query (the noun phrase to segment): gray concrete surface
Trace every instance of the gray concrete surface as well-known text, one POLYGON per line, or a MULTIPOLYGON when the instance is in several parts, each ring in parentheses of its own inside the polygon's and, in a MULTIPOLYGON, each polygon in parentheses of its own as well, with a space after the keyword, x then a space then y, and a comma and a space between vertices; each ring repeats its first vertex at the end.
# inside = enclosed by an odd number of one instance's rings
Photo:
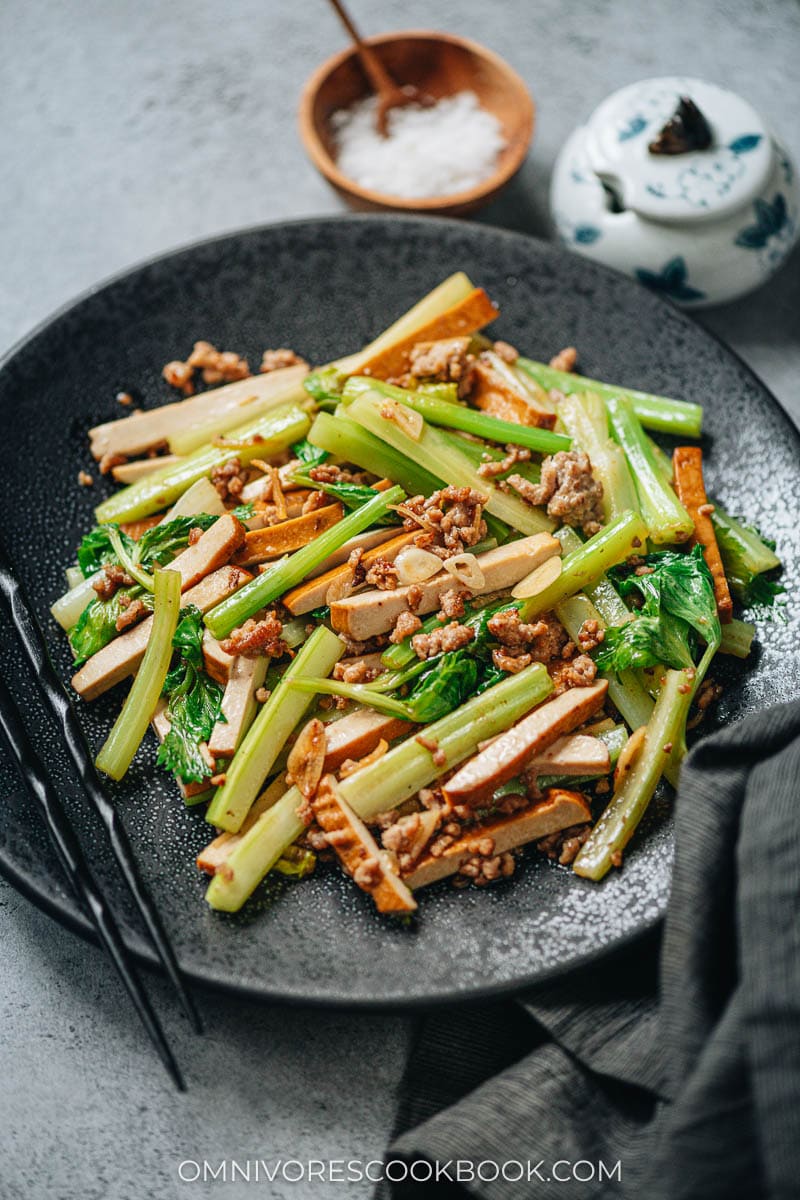
MULTIPOLYGON (((303 79, 343 38, 323 0, 281 4, 269 0, 104 2, 100 0, 7 0, 0 8, 3 69, 0 79, 0 351, 77 292, 138 259, 192 239, 249 224, 341 210, 340 203, 308 164, 295 134, 295 107, 303 79)), ((68 1200, 127 1200, 184 1196, 365 1197, 367 1184, 181 1183, 177 1170, 181 1160, 370 1158, 381 1154, 411 1025, 405 1018, 316 1013, 260 1007, 207 994, 200 999, 210 1029, 204 1041, 191 1040, 157 980, 153 990, 191 1084, 187 1097, 171 1092, 102 957, 45 918, 1 883, 0 918, 4 966, 0 979, 0 1196, 68 1200)), ((539 116, 533 152, 518 181, 481 219, 547 236, 547 177, 561 139, 608 90, 641 76, 681 71, 731 84, 747 95, 800 154, 795 98, 800 94, 800 10, 792 0, 642 4, 635 0, 507 0, 489 5, 472 0, 353 0, 353 11, 370 32, 399 26, 450 28, 486 42, 517 66, 536 96, 539 116)), ((797 254, 781 276, 760 294, 703 316, 764 378, 798 419, 800 275, 797 254)))

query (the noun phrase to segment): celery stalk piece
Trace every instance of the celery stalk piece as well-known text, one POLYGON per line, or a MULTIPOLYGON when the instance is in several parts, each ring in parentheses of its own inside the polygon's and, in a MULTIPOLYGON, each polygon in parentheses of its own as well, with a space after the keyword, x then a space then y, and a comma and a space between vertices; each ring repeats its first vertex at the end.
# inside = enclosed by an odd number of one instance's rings
POLYGON ((237 912, 288 847, 302 834, 305 826, 296 814, 302 798, 297 787, 292 787, 272 806, 261 815, 230 853, 222 869, 215 874, 205 894, 206 902, 216 911, 237 912))
POLYGON ((398 484, 410 495, 423 494, 427 496, 444 486, 444 481, 436 474, 430 472, 348 418, 342 409, 334 415, 319 412, 309 432, 308 439, 312 444, 364 469, 389 479, 398 484))
MULTIPOLYGON (((604 574, 583 589, 598 611, 605 625, 619 625, 631 618, 631 612, 610 580, 604 574)), ((568 526, 564 526, 554 534, 561 543, 565 553, 570 554, 581 549, 584 543, 575 530, 568 526)))
POLYGON ((373 391, 361 395, 350 403, 348 414, 352 419, 430 471, 444 476, 449 484, 472 487, 488 496, 487 511, 526 535, 552 530, 553 524, 542 510, 533 507, 515 495, 504 493, 489 480, 483 478, 465 455, 454 448, 443 432, 424 422, 419 440, 413 439, 393 421, 382 416, 381 412, 386 404, 386 398, 373 391))
POLYGON ((636 490, 623 449, 609 436, 607 410, 602 398, 594 392, 566 396, 558 405, 558 415, 577 447, 589 456, 595 477, 603 484, 603 508, 606 522, 612 521, 626 511, 637 511, 639 504, 636 490))
POLYGON ((72 629, 77 622, 87 605, 98 597, 92 585, 103 576, 101 569, 88 578, 83 579, 53 603, 50 610, 53 617, 66 632, 72 629))
POLYGON ((312 694, 336 696, 355 701, 364 706, 386 714, 410 720, 413 719, 408 705, 376 690, 367 696, 367 684, 350 684, 341 681, 317 678, 301 678, 289 680, 289 687, 293 690, 312 694))
POLYGON ((344 797, 362 819, 368 820, 380 812, 395 807, 472 754, 481 742, 508 728, 549 695, 553 687, 544 665, 535 663, 491 687, 442 718, 426 727, 425 738, 436 743, 445 760, 441 765, 434 764, 432 753, 411 737, 392 749, 380 759, 345 779, 340 785, 344 797))
POLYGON ((303 547, 268 569, 206 614, 205 624, 216 639, 223 638, 259 610, 274 601, 290 589, 298 585, 310 572, 347 541, 386 515, 392 505, 400 503, 405 497, 401 487, 392 487, 381 493, 351 513, 303 547))
POLYGON ((635 480, 641 514, 648 528, 650 539, 657 544, 681 542, 691 537, 694 531, 694 522, 669 485, 665 482, 653 456, 649 441, 629 399, 622 397, 615 397, 605 400, 616 440, 624 451, 635 480))
POLYGON ((605 383, 569 372, 563 372, 542 363, 520 357, 515 364, 530 375, 546 390, 556 388, 566 394, 588 391, 594 392, 606 399, 622 396, 629 398, 639 419, 646 428, 683 437, 700 437, 702 430, 702 406, 605 383))
POLYGON ((780 559, 756 532, 728 514, 723 508, 717 505, 711 517, 728 581, 732 590, 743 603, 748 604, 750 590, 755 577, 775 569, 781 565, 780 559))
POLYGON ((308 395, 301 384, 293 383, 263 397, 253 398, 248 404, 241 404, 235 409, 223 415, 202 420, 184 429, 180 429, 169 438, 169 448, 173 454, 187 455, 210 442, 216 437, 227 434, 243 423, 244 418, 251 422, 289 405, 306 409, 310 403, 308 395))
POLYGON ((682 738, 686 719, 693 696, 692 672, 669 670, 647 727, 644 744, 635 762, 581 849, 572 867, 578 875, 597 881, 606 875, 631 838, 647 808, 657 785, 670 759, 672 749, 682 738))
POLYGON ((206 813, 206 821, 226 831, 235 833, 239 830, 263 783, 288 737, 311 703, 311 695, 289 688, 291 680, 303 676, 327 676, 344 651, 344 646, 340 639, 325 626, 319 626, 293 660, 266 702, 261 708, 240 745, 226 772, 226 782, 216 793, 206 813))
MULTIPOLYGON (((477 749, 478 743, 508 728, 551 692, 552 684, 542 664, 533 664, 516 675, 512 675, 427 728, 426 736, 435 739, 446 756, 447 766, 434 766, 432 754, 411 737, 387 753, 382 759, 345 780, 340 786, 346 799, 360 816, 366 820, 406 799, 446 770, 462 761, 477 749)), ((287 848, 303 832, 304 826, 296 815, 301 798, 298 788, 292 788, 261 816, 229 855, 224 870, 215 875, 206 893, 206 900, 212 908, 222 911, 237 912, 287 848)))
POLYGON ((605 527, 562 560, 561 572, 557 579, 540 593, 524 601, 519 613, 522 619, 527 622, 541 613, 552 610, 558 602, 590 586, 600 579, 611 566, 621 562, 642 548, 647 537, 647 530, 641 517, 636 513, 630 512, 621 516, 613 523, 605 527))
POLYGON ((239 426, 228 434, 229 445, 207 445, 184 458, 177 464, 166 466, 116 493, 100 504, 94 512, 98 523, 140 520, 171 505, 198 480, 209 476, 213 468, 235 457, 245 464, 255 457, 269 457, 304 437, 310 426, 309 415, 293 405, 239 426))
POLYGON ((674 483, 674 472, 672 458, 666 454, 654 439, 647 437, 647 442, 653 458, 653 462, 665 483, 672 488, 674 483))
MULTIPOLYGON (((488 460, 497 462, 506 457, 505 451, 486 443, 473 441, 457 432, 441 430, 442 435, 451 447, 465 455, 474 467, 479 467, 488 460)), ((541 479, 541 465, 536 461, 517 462, 501 475, 495 476, 495 480, 507 478, 508 474, 517 473, 532 483, 539 483, 541 479)))
POLYGON ((171 508, 167 511, 162 519, 161 524, 180 517, 198 515, 204 513, 215 516, 222 516, 226 510, 223 500, 208 478, 203 477, 196 482, 183 493, 171 508))
POLYGON ((411 335, 429 322, 466 298, 475 287, 464 272, 456 272, 441 283, 360 351, 337 361, 333 364, 344 375, 357 374, 365 363, 376 354, 411 335))
POLYGON ((734 656, 743 659, 749 656, 756 631, 754 624, 737 619, 733 619, 721 627, 722 633, 719 649, 720 653, 734 656))
POLYGON ((428 424, 462 431, 502 444, 512 443, 545 454, 570 449, 571 438, 548 430, 506 421, 460 404, 448 403, 425 394, 416 393, 384 382, 363 377, 352 377, 345 386, 343 396, 345 402, 367 392, 374 391, 403 403, 421 414, 428 424))
MULTIPOLYGON (((653 701, 644 688, 633 670, 627 670, 617 673, 602 671, 600 676, 608 680, 610 698, 631 729, 647 724, 653 711, 653 701)), ((607 625, 587 595, 579 594, 562 600, 555 607, 555 614, 568 633, 571 639, 577 643, 579 631, 585 620, 596 620, 602 629, 607 625)))
POLYGON ((65 575, 67 586, 70 590, 74 588, 84 581, 83 573, 78 565, 73 565, 65 569, 65 575))
POLYGON ((127 771, 145 734, 162 692, 172 655, 172 641, 179 617, 181 593, 181 576, 176 570, 160 569, 155 573, 153 626, 142 662, 120 713, 96 760, 96 767, 115 780, 120 780, 127 771))

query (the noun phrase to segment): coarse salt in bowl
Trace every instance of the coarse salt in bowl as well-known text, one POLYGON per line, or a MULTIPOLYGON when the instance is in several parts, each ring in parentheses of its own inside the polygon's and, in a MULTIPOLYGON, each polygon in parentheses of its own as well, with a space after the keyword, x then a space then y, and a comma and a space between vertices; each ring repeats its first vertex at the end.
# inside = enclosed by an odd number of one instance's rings
POLYGON ((455 215, 473 211, 495 197, 524 163, 534 125, 534 104, 521 78, 497 55, 474 42, 448 34, 414 31, 368 38, 367 44, 379 55, 386 70, 401 85, 411 85, 434 103, 428 107, 409 105, 389 112, 390 137, 384 141, 374 131, 375 101, 353 46, 324 62, 305 86, 299 110, 301 136, 312 163, 355 208, 365 210, 389 209, 455 215))

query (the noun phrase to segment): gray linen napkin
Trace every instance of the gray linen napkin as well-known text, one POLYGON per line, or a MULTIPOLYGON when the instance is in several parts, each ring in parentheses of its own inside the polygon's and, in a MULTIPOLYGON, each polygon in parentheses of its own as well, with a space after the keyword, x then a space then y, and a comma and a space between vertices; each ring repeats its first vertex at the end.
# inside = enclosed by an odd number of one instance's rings
POLYGON ((408 1200, 431 1195, 480 1197, 482 1200, 530 1200, 537 1196, 647 1198, 647 1200, 793 1200, 800 1196, 800 702, 765 710, 702 741, 686 760, 676 809, 676 861, 672 894, 660 945, 658 937, 639 942, 623 955, 506 1003, 445 1011, 422 1019, 402 1088, 396 1133, 386 1159, 396 1184, 381 1184, 377 1195, 408 1200), (399 1180, 417 1159, 414 1173, 421 1181, 427 1164, 439 1164, 440 1182, 399 1180), (482 1178, 463 1178, 483 1163, 482 1178), (461 1184, 454 1180, 458 1160, 463 1160, 461 1184), (525 1175, 502 1163, 524 1163, 525 1175))

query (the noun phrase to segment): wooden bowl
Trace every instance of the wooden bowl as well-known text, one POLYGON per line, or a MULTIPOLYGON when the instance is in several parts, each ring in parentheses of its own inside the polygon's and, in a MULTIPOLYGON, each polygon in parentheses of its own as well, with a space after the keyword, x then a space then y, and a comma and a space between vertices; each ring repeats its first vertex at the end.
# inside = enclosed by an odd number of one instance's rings
POLYGON ((473 90, 484 108, 496 116, 501 123, 506 142, 492 174, 474 188, 440 197, 420 198, 399 197, 362 187, 337 169, 335 143, 330 124, 331 114, 372 93, 354 47, 348 48, 324 62, 308 80, 301 97, 299 112, 300 131, 307 153, 316 167, 353 207, 363 210, 402 210, 442 215, 462 215, 475 210, 492 200, 520 168, 530 144, 534 123, 534 102, 519 75, 496 54, 474 42, 454 35, 423 31, 408 31, 374 37, 367 40, 399 85, 412 84, 437 100, 463 90, 473 90))

